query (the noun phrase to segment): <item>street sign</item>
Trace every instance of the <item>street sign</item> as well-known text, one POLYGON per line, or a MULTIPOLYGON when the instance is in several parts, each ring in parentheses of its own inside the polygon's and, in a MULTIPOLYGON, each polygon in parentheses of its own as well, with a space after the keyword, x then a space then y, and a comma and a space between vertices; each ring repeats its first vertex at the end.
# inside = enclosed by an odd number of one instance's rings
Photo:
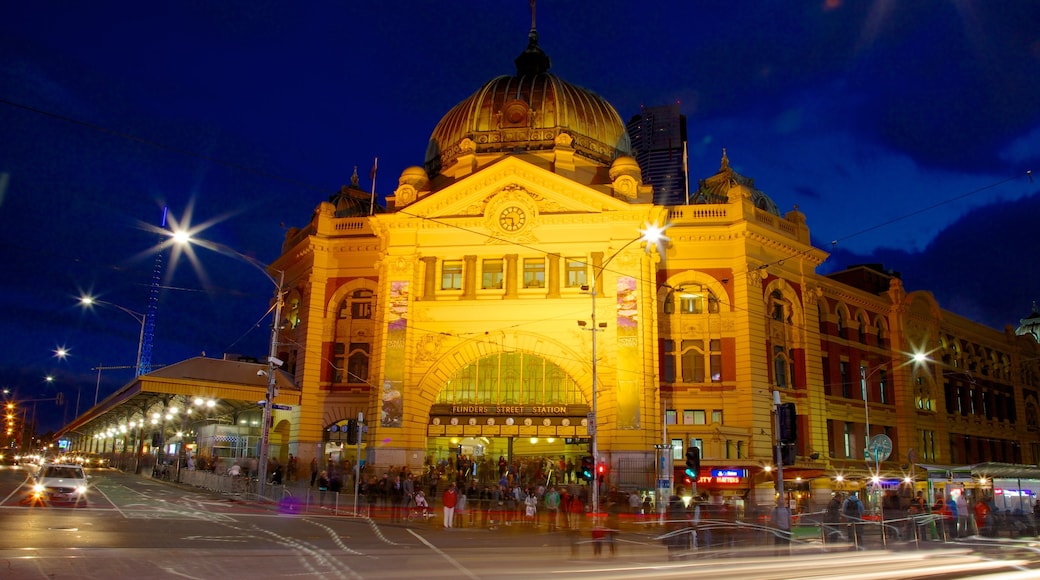
POLYGON ((288 411, 293 409, 293 407, 288 405, 272 404, 272 408, 278 410, 284 410, 288 411))

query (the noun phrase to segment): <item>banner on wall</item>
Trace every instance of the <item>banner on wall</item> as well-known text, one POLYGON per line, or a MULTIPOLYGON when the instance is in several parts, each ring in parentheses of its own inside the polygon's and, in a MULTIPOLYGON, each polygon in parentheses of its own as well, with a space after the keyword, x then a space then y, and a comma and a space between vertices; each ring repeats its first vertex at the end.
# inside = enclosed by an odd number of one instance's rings
POLYGON ((617 280, 617 390, 618 412, 616 425, 620 429, 639 429, 641 397, 639 376, 641 363, 639 355, 638 334, 638 302, 637 283, 634 277, 619 276, 617 280))
POLYGON ((403 418, 403 380, 405 365, 405 345, 409 299, 409 282, 405 281, 391 282, 389 301, 388 334, 386 346, 386 358, 381 396, 381 414, 380 423, 382 427, 401 427, 403 418))

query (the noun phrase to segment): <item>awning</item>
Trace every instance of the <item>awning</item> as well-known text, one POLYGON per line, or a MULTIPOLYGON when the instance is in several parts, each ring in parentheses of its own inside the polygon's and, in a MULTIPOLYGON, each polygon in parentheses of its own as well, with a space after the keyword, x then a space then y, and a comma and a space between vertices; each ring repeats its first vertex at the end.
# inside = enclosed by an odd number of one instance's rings
POLYGON ((949 465, 919 464, 915 467, 927 470, 929 479, 948 479, 959 480, 983 478, 994 479, 1040 479, 1040 466, 987 462, 978 464, 957 466, 949 465))

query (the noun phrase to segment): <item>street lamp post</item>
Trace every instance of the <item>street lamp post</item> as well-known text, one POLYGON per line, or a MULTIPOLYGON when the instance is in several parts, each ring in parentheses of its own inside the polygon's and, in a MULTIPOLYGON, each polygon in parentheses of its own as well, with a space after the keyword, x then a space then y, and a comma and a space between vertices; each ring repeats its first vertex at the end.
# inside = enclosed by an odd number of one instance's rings
MULTIPOLYGON (((82 296, 80 299, 80 304, 87 307, 98 305, 114 308, 127 314, 140 324, 140 328, 137 353, 135 365, 135 376, 140 376, 141 372, 141 362, 146 326, 146 315, 113 303, 88 296, 82 296)), ((96 389, 94 404, 97 404, 98 393, 100 382, 100 375, 101 367, 99 364, 98 369, 98 389, 96 389)))
POLYGON ((258 493, 260 497, 264 497, 267 472, 269 437, 273 401, 276 395, 276 377, 275 372, 281 361, 277 358, 278 325, 281 319, 282 299, 282 289, 284 282, 284 271, 279 271, 279 279, 277 283, 275 312, 272 326, 268 360, 267 383, 261 430, 261 438, 259 454, 259 470, 258 493))
POLYGON ((629 241, 613 253, 598 267, 593 264, 592 277, 589 285, 583 285, 582 290, 590 293, 592 309, 589 328, 583 320, 578 322, 579 326, 592 333, 591 354, 592 358, 591 413, 588 423, 588 429, 590 433, 593 462, 592 479, 592 501, 591 512, 595 515, 599 513, 599 487, 600 483, 598 469, 599 462, 598 443, 598 372, 597 333, 605 330, 606 323, 597 323, 597 278, 604 272, 611 261, 634 243, 642 241, 655 244, 664 238, 663 234, 664 228, 651 225, 640 232, 640 236, 629 241))
POLYGON ((275 286, 275 303, 274 318, 272 322, 267 371, 260 371, 266 375, 267 382, 262 415, 261 438, 258 454, 258 496, 264 498, 268 465, 270 432, 273 401, 277 395, 275 370, 283 363, 277 358, 278 332, 281 319, 285 271, 277 270, 279 276, 277 280, 270 274, 266 265, 252 257, 241 253, 223 244, 206 240, 196 240, 186 231, 172 232, 173 242, 181 244, 192 243, 245 262, 258 270, 275 286))

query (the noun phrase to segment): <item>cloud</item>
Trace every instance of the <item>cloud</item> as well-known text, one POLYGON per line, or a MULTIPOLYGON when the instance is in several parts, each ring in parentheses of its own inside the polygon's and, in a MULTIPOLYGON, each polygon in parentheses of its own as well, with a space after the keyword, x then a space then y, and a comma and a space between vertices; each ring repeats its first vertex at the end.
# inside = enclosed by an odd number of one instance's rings
POLYGON ((887 269, 900 272, 906 291, 927 290, 933 294, 942 308, 996 329, 1003 329, 1005 325, 1018 326, 1018 318, 1008 319, 1008 312, 1020 311, 1021 317, 1029 316, 1032 303, 1040 299, 1035 293, 1040 286, 1040 273, 1030 257, 1040 255, 1040 238, 1035 235, 1035 216, 1040 214, 1040 190, 1015 200, 995 202, 978 208, 944 228, 924 250, 917 252, 886 248, 869 254, 858 254, 839 247, 831 255, 821 272, 835 272, 855 264, 880 263, 887 269))

